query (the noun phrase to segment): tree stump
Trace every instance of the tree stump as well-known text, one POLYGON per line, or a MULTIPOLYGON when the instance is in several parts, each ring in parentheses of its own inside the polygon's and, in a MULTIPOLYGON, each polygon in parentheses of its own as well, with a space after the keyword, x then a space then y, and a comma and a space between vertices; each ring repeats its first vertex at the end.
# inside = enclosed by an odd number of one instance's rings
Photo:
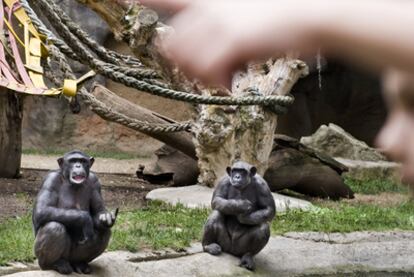
MULTIPOLYGON (((210 186, 214 186, 216 180, 224 174, 225 168, 235 160, 241 159, 257 166, 259 174, 264 174, 272 148, 277 121, 277 116, 273 113, 260 106, 231 107, 213 106, 202 106, 200 108, 200 115, 196 122, 194 142, 201 174, 198 182, 210 186)), ((189 92, 203 93, 211 95, 217 95, 217 88, 204 88, 193 81, 183 77, 182 73, 159 54, 159 43, 171 34, 171 28, 159 22, 155 22, 158 18, 150 10, 135 2, 129 2, 126 6, 120 5, 114 7, 115 0, 94 1, 90 0, 77 0, 92 9, 105 19, 117 39, 121 39, 128 43, 135 55, 148 67, 155 70, 158 74, 169 87, 189 92)), ((308 74, 308 69, 305 63, 296 59, 298 55, 290 54, 283 58, 271 60, 266 63, 251 63, 246 72, 241 72, 236 75, 233 82, 232 95, 237 96, 256 94, 261 95, 287 95, 298 79, 308 74)), ((169 145, 174 147, 174 139, 167 141, 169 145)))
POLYGON ((20 97, 4 88, 0 88, 0 177, 5 178, 17 178, 20 174, 21 157, 22 147, 21 127, 22 121, 22 111, 23 105, 20 97))
MULTIPOLYGON (((268 166, 268 161, 273 145, 274 135, 277 123, 277 116, 272 112, 261 106, 243 106, 235 107, 207 106, 203 105, 198 119, 196 123, 195 141, 199 167, 200 171, 199 182, 208 186, 214 186, 219 177, 225 174, 225 168, 237 160, 242 160, 256 166, 259 174, 263 175, 268 166)), ((298 79, 308 74, 308 69, 305 63, 296 59, 292 54, 287 57, 269 61, 265 64, 261 63, 251 63, 245 72, 238 72, 233 80, 232 91, 234 96, 238 96, 254 94, 259 95, 287 95, 298 79)))

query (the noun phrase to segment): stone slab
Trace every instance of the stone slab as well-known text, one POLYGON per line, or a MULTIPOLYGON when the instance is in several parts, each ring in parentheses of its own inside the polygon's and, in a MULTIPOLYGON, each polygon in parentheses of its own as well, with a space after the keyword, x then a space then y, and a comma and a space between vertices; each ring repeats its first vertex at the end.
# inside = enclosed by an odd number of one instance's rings
MULTIPOLYGON (((193 185, 193 186, 166 188, 154 189, 147 194, 146 199, 151 200, 159 200, 174 205, 180 203, 189 208, 210 208, 213 191, 213 189, 202 185, 193 185)), ((276 208, 277 212, 282 212, 288 209, 299 209, 306 210, 312 207, 311 203, 307 201, 286 196, 276 193, 272 193, 275 200, 276 208)))
MULTIPOLYGON (((362 276, 414 276, 414 232, 358 232, 347 234, 301 233, 289 233, 284 236, 271 237, 270 241, 263 251, 256 256, 257 269, 254 273, 238 267, 238 258, 225 254, 214 256, 201 252, 200 244, 193 246, 191 251, 185 256, 177 257, 161 256, 157 259, 136 259, 143 254, 120 251, 106 253, 94 261, 92 265, 94 272, 90 277, 111 277, 115 276, 132 277, 150 276, 165 277, 185 276, 198 277, 241 276, 304 276, 308 275, 321 276, 341 276, 345 274, 358 272, 362 276), (383 274, 370 275, 375 272, 383 274)), ((52 277, 63 276, 52 271, 29 271, 6 276, 15 277, 52 277)), ((71 276, 81 276, 76 273, 71 276)))

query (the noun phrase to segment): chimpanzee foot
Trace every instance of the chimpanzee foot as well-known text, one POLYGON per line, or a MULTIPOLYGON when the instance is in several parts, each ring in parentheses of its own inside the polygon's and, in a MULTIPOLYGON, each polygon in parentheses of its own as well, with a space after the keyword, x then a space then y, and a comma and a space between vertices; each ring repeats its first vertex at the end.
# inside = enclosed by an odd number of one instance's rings
POLYGON ((67 275, 72 273, 73 271, 73 269, 69 262, 63 259, 60 259, 54 263, 51 268, 52 269, 62 274, 63 274, 67 275))
POLYGON ((78 262, 80 263, 74 263, 72 264, 74 271, 80 274, 91 274, 92 271, 90 265, 89 267, 88 263, 82 262, 78 262))
POLYGON ((253 258, 250 254, 246 254, 241 258, 239 266, 247 269, 251 271, 254 271, 255 267, 255 264, 253 258))
POLYGON ((204 251, 212 255, 217 255, 221 254, 222 251, 221 246, 216 243, 212 243, 212 244, 207 245, 203 247, 204 251))

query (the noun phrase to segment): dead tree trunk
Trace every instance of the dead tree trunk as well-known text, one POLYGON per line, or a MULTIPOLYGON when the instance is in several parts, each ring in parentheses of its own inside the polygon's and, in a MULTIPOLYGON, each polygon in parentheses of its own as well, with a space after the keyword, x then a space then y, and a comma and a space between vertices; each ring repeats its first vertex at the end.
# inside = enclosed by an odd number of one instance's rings
MULTIPOLYGON (((272 147, 278 117, 273 113, 260 106, 234 107, 202 106, 199 118, 196 120, 195 137, 194 141, 201 174, 199 180, 203 184, 213 186, 218 177, 224 173, 224 169, 236 159, 242 159, 257 166, 262 175, 267 168, 267 164, 272 147)), ((77 0, 87 5, 107 21, 116 37, 125 41, 129 44, 136 56, 148 66, 156 70, 172 88, 188 91, 194 91, 194 83, 184 78, 180 72, 166 61, 159 55, 157 42, 170 33, 169 27, 157 22, 158 18, 152 11, 136 3, 129 3, 128 7, 119 6, 113 7, 114 0, 95 1, 91 0, 77 0)), ((268 95, 287 95, 297 80, 307 74, 307 66, 292 56, 265 63, 252 63, 246 72, 240 73, 235 77, 233 84, 233 95, 238 96, 253 94, 268 95)), ((217 95, 217 89, 199 89, 198 93, 217 95)), ((174 147, 174 139, 169 141, 169 145, 174 147)))
MULTIPOLYGON (((211 186, 224 174, 227 166, 232 164, 236 160, 243 160, 256 166, 262 177, 268 166, 268 160, 272 150, 277 121, 277 116, 272 112, 261 106, 242 106, 230 108, 215 106, 203 106, 197 123, 196 136, 196 148, 200 173, 199 182, 211 186)), ((248 95, 252 93, 263 95, 286 95, 299 78, 304 77, 308 72, 307 65, 291 56, 274 61, 270 61, 265 65, 261 63, 251 63, 246 72, 240 72, 234 77, 232 92, 235 96, 248 95)))
MULTIPOLYGON (((95 85, 92 92, 96 99, 102 103, 110 104, 111 110, 125 115, 131 118, 136 118, 151 124, 164 124, 173 123, 173 120, 154 112, 125 100, 101 85, 95 85)), ((187 132, 181 132, 177 133, 160 133, 156 134, 152 133, 145 133, 148 135, 182 152, 191 158, 196 159, 196 154, 191 133, 187 132)), ((93 111, 105 119, 109 120, 105 115, 98 110, 94 110, 92 106, 93 111)))
POLYGON ((22 144, 21 132, 22 116, 22 102, 20 97, 13 93, 9 92, 4 88, 0 88, 0 177, 7 178, 14 178, 19 177, 20 171, 22 144))

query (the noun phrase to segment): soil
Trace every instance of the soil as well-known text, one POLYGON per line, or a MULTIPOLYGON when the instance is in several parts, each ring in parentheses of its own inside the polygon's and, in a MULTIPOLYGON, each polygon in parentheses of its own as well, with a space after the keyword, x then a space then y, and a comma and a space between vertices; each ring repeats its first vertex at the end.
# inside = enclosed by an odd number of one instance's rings
MULTIPOLYGON (((0 178, 0 223, 7 219, 25 215, 31 211, 33 205, 33 201, 42 183, 42 180, 48 171, 35 169, 22 169, 22 176, 18 179, 4 179, 0 178)), ((97 173, 103 187, 102 194, 108 209, 114 209, 120 207, 122 211, 130 210, 142 207, 146 202, 145 197, 148 192, 152 190, 164 186, 151 184, 143 180, 139 179, 134 175, 122 174, 97 173)), ((356 194, 354 199, 348 200, 341 200, 352 205, 367 204, 377 204, 383 206, 392 206, 405 201, 409 200, 409 195, 396 193, 383 193, 378 195, 364 195, 356 194)), ((323 203, 329 206, 335 206, 341 202, 338 202, 306 197, 300 197, 318 204, 323 203)))
MULTIPOLYGON (((42 184, 42 180, 48 171, 42 170, 23 169, 21 178, 17 179, 6 179, 0 178, 0 223, 7 219, 25 215, 32 210, 33 202, 42 184)), ((149 183, 139 179, 135 176, 131 175, 117 174, 110 174, 100 173, 98 176, 103 187, 102 194, 108 209, 113 209, 119 207, 123 210, 129 210, 142 207, 145 203, 145 196, 149 191, 161 187, 149 183)))

